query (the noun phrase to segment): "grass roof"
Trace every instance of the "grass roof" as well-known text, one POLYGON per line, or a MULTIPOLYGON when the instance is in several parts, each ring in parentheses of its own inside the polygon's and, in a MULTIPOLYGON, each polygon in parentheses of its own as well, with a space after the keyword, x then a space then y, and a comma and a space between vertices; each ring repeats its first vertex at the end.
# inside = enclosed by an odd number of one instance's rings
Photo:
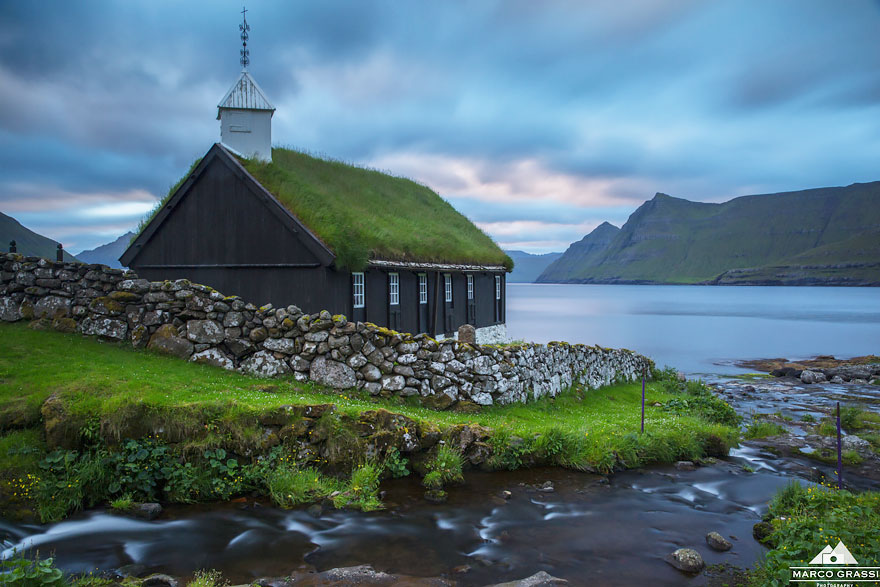
POLYGON ((338 266, 356 270, 364 268, 370 259, 453 263, 513 266, 512 261, 493 240, 431 189, 412 180, 336 161, 326 160, 293 150, 274 148, 272 163, 242 159, 242 164, 257 180, 294 214, 336 254, 338 266))

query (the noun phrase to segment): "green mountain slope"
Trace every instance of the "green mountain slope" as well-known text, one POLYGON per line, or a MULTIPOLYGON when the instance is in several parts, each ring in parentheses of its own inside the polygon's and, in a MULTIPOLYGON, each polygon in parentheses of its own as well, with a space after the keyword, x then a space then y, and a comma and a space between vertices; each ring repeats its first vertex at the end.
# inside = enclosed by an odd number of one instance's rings
MULTIPOLYGON (((35 256, 42 257, 55 261, 58 242, 39 234, 23 226, 15 219, 0 212, 0 246, 4 252, 8 251, 10 241, 16 241, 17 252, 26 256, 35 256)), ((76 261, 77 259, 65 251, 64 256, 65 261, 76 261)))
POLYGON ((775 194, 740 197, 721 204, 699 203, 659 194, 639 207, 605 247, 577 258, 579 251, 570 249, 540 276, 539 281, 587 283, 701 283, 843 284, 856 285, 880 284, 880 265, 877 254, 880 225, 880 181, 843 187, 823 188, 775 194))
POLYGON ((620 229, 608 222, 604 222, 581 240, 571 244, 561 257, 548 266, 537 278, 536 282, 563 282, 568 280, 570 275, 583 266, 591 266, 599 263, 604 253, 620 229))
POLYGON ((517 250, 505 250, 505 253, 513 260, 514 266, 514 270, 507 276, 507 281, 513 283, 533 283, 537 278, 552 262, 561 257, 562 253, 557 252, 537 255, 517 250))

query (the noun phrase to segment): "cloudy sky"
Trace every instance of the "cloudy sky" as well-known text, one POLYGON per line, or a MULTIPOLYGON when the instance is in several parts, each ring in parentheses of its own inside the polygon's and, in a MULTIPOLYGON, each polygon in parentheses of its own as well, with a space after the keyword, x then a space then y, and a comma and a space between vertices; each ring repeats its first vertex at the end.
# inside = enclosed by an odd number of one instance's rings
MULTIPOLYGON (((880 180, 880 1, 743 0, 439 1, 249 1, 251 72, 276 106, 272 135, 276 143, 409 176, 431 186, 506 247, 536 252, 559 251, 606 219, 620 226, 641 202, 660 192, 699 201, 721 201, 740 195, 880 180)), ((220 135, 215 106, 238 76, 240 1, 207 1, 0 1, 0 210, 76 252, 108 241, 129 230, 220 135)))

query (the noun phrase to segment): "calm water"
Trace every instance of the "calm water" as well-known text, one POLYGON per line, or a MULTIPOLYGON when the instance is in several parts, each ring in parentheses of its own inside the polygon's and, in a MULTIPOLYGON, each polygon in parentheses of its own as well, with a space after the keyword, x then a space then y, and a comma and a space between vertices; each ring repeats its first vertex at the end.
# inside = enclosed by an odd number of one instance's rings
POLYGON ((583 285, 541 284, 509 284, 507 325, 510 338, 539 342, 558 340, 632 349, 653 358, 659 365, 671 365, 690 373, 731 373, 743 371, 732 366, 733 361, 756 358, 782 357, 797 359, 823 354, 846 357, 880 352, 880 288, 761 287, 583 285))

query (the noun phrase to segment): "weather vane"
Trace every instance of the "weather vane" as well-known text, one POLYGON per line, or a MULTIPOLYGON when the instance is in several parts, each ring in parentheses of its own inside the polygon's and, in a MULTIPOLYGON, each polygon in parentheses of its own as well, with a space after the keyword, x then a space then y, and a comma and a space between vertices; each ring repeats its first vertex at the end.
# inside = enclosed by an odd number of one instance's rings
POLYGON ((243 23, 239 25, 243 47, 240 51, 241 56, 240 61, 241 66, 246 70, 250 62, 249 57, 249 50, 247 49, 248 33, 251 27, 247 24, 246 15, 247 10, 244 6, 242 11, 243 17, 243 23))

